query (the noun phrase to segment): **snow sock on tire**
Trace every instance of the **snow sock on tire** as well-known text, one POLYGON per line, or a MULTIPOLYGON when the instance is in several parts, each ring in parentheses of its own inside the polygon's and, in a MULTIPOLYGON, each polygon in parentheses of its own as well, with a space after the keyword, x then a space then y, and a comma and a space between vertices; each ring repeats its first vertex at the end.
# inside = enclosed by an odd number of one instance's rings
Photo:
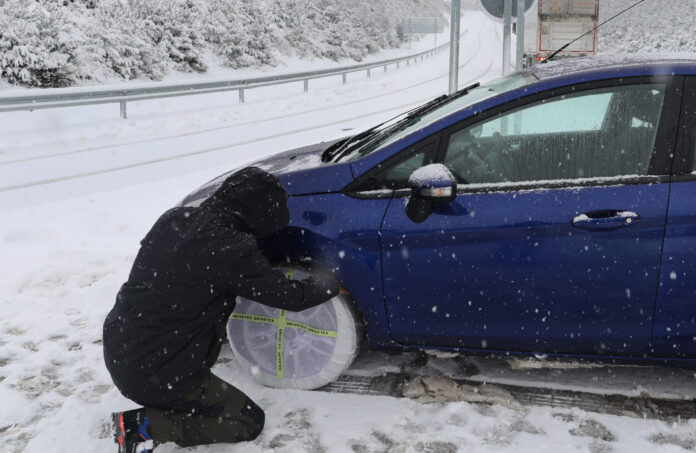
POLYGON ((154 447, 150 429, 150 422, 146 411, 143 408, 129 411, 113 413, 112 418, 114 438, 115 442, 119 445, 118 453, 150 453, 154 447))
MULTIPOLYGON (((262 384, 272 387, 302 389, 306 390, 319 388, 335 380, 347 369, 357 354, 361 329, 348 297, 344 295, 338 295, 320 305, 298 312, 293 312, 267 306, 244 298, 238 297, 227 327, 229 340, 237 362, 262 384)), ((310 274, 300 270, 291 270, 287 273, 293 279, 306 279, 310 274)))

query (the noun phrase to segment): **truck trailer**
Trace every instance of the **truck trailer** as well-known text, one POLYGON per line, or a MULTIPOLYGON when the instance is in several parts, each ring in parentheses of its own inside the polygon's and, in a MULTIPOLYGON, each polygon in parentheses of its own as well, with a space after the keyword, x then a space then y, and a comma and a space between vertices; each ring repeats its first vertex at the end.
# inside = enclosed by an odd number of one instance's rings
POLYGON ((569 46, 554 57, 556 59, 596 54, 597 48, 597 27, 599 8, 599 0, 538 0, 536 14, 525 15, 526 22, 525 29, 525 66, 527 67, 545 60, 551 54, 569 42, 589 31, 594 30, 569 46))

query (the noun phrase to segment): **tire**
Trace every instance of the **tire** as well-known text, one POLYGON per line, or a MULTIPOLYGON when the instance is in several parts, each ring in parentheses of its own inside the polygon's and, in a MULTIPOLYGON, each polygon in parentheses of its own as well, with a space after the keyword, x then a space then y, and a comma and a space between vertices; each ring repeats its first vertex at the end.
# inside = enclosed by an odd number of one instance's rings
MULTIPOLYGON (((299 312, 290 312, 270 307, 239 297, 227 326, 228 337, 237 362, 259 382, 270 387, 310 390, 324 386, 338 378, 350 365, 358 353, 362 330, 362 325, 352 306, 349 296, 339 295, 318 306, 299 312)), ((302 271, 294 270, 294 278, 309 275, 302 271)))

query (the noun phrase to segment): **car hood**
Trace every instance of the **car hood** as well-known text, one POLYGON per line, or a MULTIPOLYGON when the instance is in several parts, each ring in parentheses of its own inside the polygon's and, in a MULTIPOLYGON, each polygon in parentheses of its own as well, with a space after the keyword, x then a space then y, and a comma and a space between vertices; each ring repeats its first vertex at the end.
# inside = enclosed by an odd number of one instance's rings
POLYGON ((320 158, 323 151, 337 141, 331 141, 329 142, 323 142, 290 150, 276 154, 262 160, 256 162, 252 165, 263 169, 278 176, 296 171, 314 168, 324 165, 320 158))
MULTIPOLYGON (((327 193, 339 191, 354 179, 348 163, 326 163, 321 161, 321 155, 326 149, 340 140, 333 140, 302 147, 279 153, 267 158, 248 165, 258 167, 279 177, 289 196, 293 196, 314 193, 327 193)), ((219 176, 200 187, 185 197, 178 205, 197 206, 219 188, 227 177, 242 168, 236 168, 219 176)))

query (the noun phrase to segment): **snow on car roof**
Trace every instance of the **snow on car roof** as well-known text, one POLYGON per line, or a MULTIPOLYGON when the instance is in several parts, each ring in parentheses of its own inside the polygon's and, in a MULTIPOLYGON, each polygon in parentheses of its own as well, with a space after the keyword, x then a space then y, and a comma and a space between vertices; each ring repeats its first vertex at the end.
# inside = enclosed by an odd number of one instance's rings
POLYGON ((603 55, 563 59, 535 65, 529 70, 539 79, 543 79, 575 73, 616 68, 643 66, 690 66, 696 69, 696 53, 645 53, 641 54, 625 54, 603 55))

